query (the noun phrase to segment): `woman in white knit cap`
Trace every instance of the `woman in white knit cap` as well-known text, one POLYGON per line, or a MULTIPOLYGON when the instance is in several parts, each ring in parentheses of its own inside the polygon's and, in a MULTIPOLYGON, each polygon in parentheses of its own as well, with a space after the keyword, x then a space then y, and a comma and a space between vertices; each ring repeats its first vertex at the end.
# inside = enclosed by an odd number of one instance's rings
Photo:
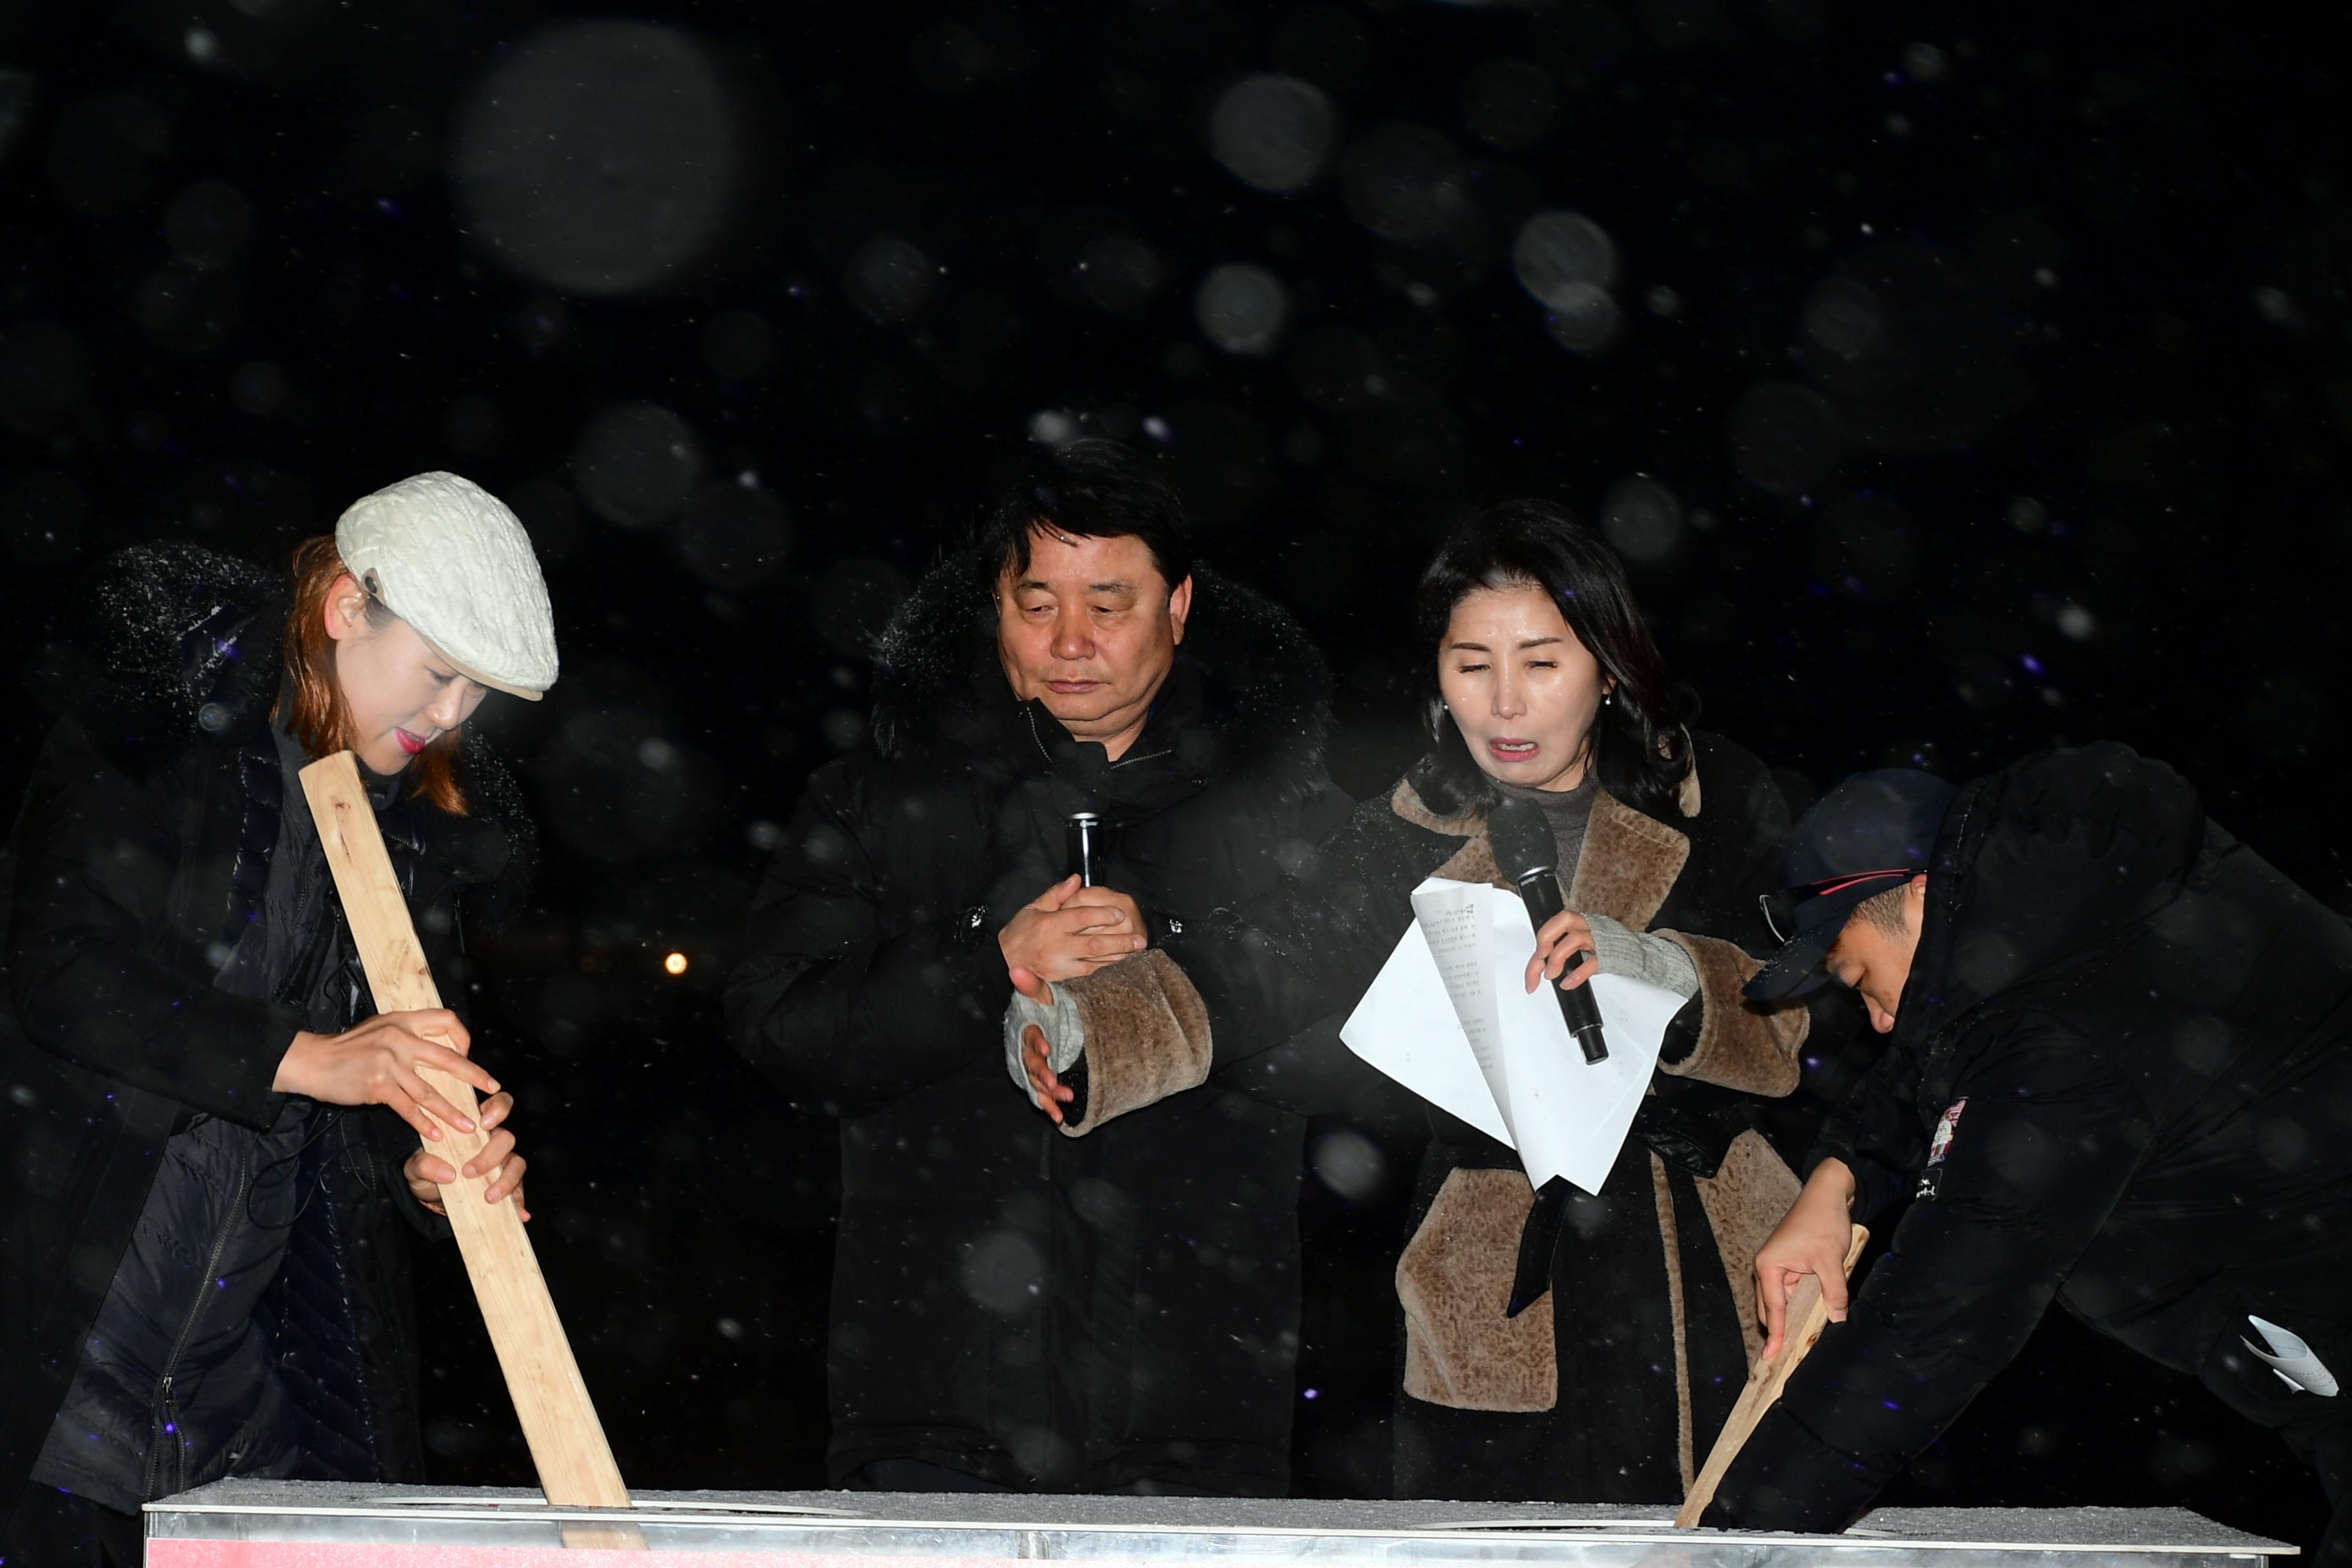
POLYGON ((354 752, 436 976, 462 997, 466 939, 519 904, 534 841, 510 779, 465 726, 491 692, 536 700, 558 673, 549 602, 528 538, 509 510, 465 479, 431 472, 366 496, 294 554, 292 579, 188 545, 139 546, 112 557, 64 629, 79 692, 46 742, 0 868, 6 994, 0 1006, 0 1560, 62 1565, 139 1563, 141 1503, 230 1475, 411 1482, 421 1479, 417 1341, 406 1251, 411 1233, 446 1237, 438 1184, 486 1176, 488 1202, 520 1202, 524 1164, 504 1123, 512 1107, 451 1011, 375 1015, 296 774, 316 757, 354 752), (448 1072, 480 1091, 488 1146, 459 1173, 435 1152, 461 1116, 419 1076, 424 1067, 448 1072))

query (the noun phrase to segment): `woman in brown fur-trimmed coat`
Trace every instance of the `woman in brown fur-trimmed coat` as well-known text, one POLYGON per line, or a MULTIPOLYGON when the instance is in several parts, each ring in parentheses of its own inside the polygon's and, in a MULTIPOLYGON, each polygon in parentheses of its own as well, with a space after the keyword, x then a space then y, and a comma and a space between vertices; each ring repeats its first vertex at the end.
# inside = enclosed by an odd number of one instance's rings
POLYGON ((1652 1091, 1600 1194, 1531 1185, 1512 1150, 1435 1109, 1396 1284, 1405 1328, 1396 1426, 1395 1489, 1401 1497, 1672 1503, 1681 1499, 1759 1351, 1750 1262, 1800 1186, 1766 1136, 1829 1034, 1852 1025, 1828 1004, 1760 1012, 1739 995, 1769 939, 1757 900, 1770 887, 1788 808, 1764 765, 1731 742, 1689 730, 1615 556, 1584 527, 1543 503, 1510 502, 1475 516, 1454 535, 1423 576, 1415 620, 1434 664, 1433 747, 1387 795, 1369 801, 1275 893, 1051 993, 1024 973, 1007 1038, 1017 1078, 1068 1136, 1208 1079, 1310 1110, 1341 1101, 1370 1072, 1325 1033, 1303 1047, 1293 1037, 1360 996, 1412 918, 1409 893, 1425 877, 1501 881, 1485 828, 1489 809, 1510 796, 1538 804, 1553 832, 1571 911, 1546 927, 1546 953, 1596 952, 1601 971, 1638 975, 1689 998, 1669 1029, 1652 1091))

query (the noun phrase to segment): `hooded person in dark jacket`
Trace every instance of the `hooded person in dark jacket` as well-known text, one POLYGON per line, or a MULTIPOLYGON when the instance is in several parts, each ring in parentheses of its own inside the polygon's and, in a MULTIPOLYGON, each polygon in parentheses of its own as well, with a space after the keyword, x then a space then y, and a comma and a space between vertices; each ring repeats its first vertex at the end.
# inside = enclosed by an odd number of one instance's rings
POLYGON ((1423 574, 1416 610, 1417 644, 1435 681, 1430 753, 1265 896, 1168 934, 1149 953, 1051 989, 1049 1014, 1026 981, 1012 1021, 1029 1039, 1027 1089, 1067 1131, 1105 1137, 1122 1126, 1106 1116, 1200 1077, 1315 1113, 1351 1107, 1371 1072, 1315 1021, 1355 1005, 1413 920, 1411 891, 1426 878, 1506 883, 1490 823, 1511 802, 1535 806, 1549 831, 1570 910, 1547 924, 1536 963, 1559 979, 1570 953, 1599 952, 1599 968, 1674 989, 1685 997, 1631 1135, 1597 1194, 1555 1180, 1535 1191, 1512 1148, 1434 1109, 1395 1288, 1402 1320, 1393 1483, 1400 1497, 1668 1503, 1681 1500, 1757 1354, 1750 1260, 1799 1186, 1765 1130, 1801 1126, 1800 1150, 1819 1113, 1790 1112, 1804 1057, 1837 1062, 1844 1010, 1753 1007, 1739 993, 1769 940, 1756 900, 1769 886, 1788 810, 1768 770, 1731 742, 1683 728, 1683 710, 1614 555, 1594 533, 1548 504, 1517 500, 1465 519, 1423 574), (1047 1034, 1062 1047, 1041 1067, 1047 1034))
POLYGON ((2352 929, 2214 822, 2179 775, 2115 743, 2037 754, 1954 792, 1916 773, 1864 774, 1823 797, 1790 837, 1789 944, 1756 983, 1766 993, 1790 993, 1821 970, 1859 991, 1888 1043, 1884 1058, 1824 1136, 1801 1197, 1758 1258, 1759 1287, 1777 1336, 1788 1286, 1818 1273, 1835 1321, 1741 1450, 1703 1522, 1739 1528, 1836 1530, 1944 1429, 2016 1352, 2053 1298, 2088 1325, 2204 1384, 2228 1405, 2275 1431, 2318 1470, 2336 1510, 2315 1563, 2352 1563, 2352 929), (1868 1220, 1906 1195, 1915 1199, 1849 1307, 1840 1269, 1850 1219, 1868 1220))
POLYGON ((295 773, 316 755, 355 751, 430 963, 459 995, 465 935, 514 907, 530 868, 531 829, 504 770, 460 728, 488 686, 535 695, 555 673, 543 589, 520 527, 496 500, 451 475, 423 475, 365 499, 296 554, 296 581, 188 545, 135 547, 110 559, 51 654, 76 697, 44 744, 0 868, 6 990, 0 1039, 0 1555, 47 1566, 140 1561, 140 1503, 229 1475, 400 1481, 420 1479, 419 1364, 405 1232, 445 1234, 436 1188, 460 1176, 428 1149, 456 1112, 415 1075, 431 1065, 492 1093, 479 1112, 492 1142, 464 1171, 502 1202, 521 1182, 504 1093, 464 1055, 465 1027, 447 1011, 376 1016, 295 773))
POLYGON ((1152 934, 1097 899, 1117 888, 1162 932, 1259 889, 1343 819, 1348 803, 1325 776, 1326 674, 1319 656, 1284 613, 1249 591, 1194 570, 1176 498, 1113 443, 1081 442, 1003 497, 981 543, 925 577, 881 639, 871 752, 842 758, 811 777, 757 901, 728 1002, 739 1047, 798 1100, 842 1117, 843 1188, 830 1330, 831 1472, 836 1483, 898 1489, 1175 1490, 1276 1496, 1286 1490, 1297 1318, 1299 1119, 1211 1087, 1176 1097, 1086 1142, 1063 1140, 1005 1087, 999 1037, 1011 962, 1067 977, 1137 951, 1152 934), (1096 817, 1096 889, 1065 879, 1070 818, 1096 817))

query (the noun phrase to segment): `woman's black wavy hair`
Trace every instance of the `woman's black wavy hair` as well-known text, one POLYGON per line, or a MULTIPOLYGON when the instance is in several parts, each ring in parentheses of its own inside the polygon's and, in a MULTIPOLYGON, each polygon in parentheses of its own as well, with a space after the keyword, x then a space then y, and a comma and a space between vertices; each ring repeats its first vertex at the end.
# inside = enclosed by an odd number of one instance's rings
POLYGON ((1490 808, 1500 798, 1493 779, 1478 765, 1437 689, 1438 653, 1455 605, 1482 587, 1539 586, 1559 605, 1570 629, 1614 683, 1612 700, 1600 708, 1590 737, 1593 768, 1602 787, 1622 802, 1660 820, 1679 817, 1679 786, 1693 763, 1687 722, 1696 716, 1696 702, 1687 689, 1672 683, 1617 556, 1598 536, 1559 506, 1518 499, 1486 507, 1459 521, 1422 574, 1415 596, 1414 626, 1429 683, 1423 711, 1433 745, 1409 775, 1424 804, 1442 816, 1490 808))

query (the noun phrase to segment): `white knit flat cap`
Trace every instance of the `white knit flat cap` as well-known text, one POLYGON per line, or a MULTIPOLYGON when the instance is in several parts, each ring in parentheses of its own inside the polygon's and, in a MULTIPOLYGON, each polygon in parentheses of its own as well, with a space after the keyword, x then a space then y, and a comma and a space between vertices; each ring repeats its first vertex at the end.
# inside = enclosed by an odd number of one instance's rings
POLYGON ((340 517, 335 534, 338 552, 345 566, 391 610, 412 626, 458 674, 495 689, 536 701, 557 679, 558 662, 549 598, 529 537, 514 513, 496 498, 461 476, 438 471, 415 475, 358 500, 340 517))

